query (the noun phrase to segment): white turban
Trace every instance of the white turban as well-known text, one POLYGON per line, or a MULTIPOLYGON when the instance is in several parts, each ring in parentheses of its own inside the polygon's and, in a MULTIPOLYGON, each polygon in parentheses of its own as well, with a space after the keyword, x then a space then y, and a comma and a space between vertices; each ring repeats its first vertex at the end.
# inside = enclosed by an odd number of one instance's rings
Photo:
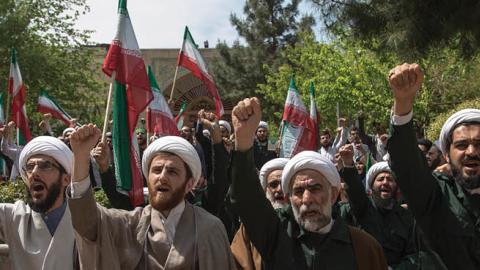
POLYGON ((260 182, 264 190, 266 189, 268 175, 273 171, 276 170, 283 170, 289 159, 285 158, 275 158, 265 163, 262 167, 260 171, 259 176, 260 182))
POLYGON ((218 124, 221 126, 224 126, 228 131, 230 135, 231 132, 231 126, 227 121, 223 120, 219 120, 218 124))
POLYGON ((260 121, 258 125, 257 129, 260 128, 264 128, 268 130, 268 123, 264 121, 260 121))
POLYGON ((180 137, 176 136, 165 136, 156 140, 149 145, 145 150, 143 154, 142 163, 142 171, 145 177, 148 179, 148 173, 151 161, 159 152, 166 152, 174 154, 181 158, 187 165, 190 169, 192 173, 195 183, 200 179, 202 171, 201 164, 199 157, 197 152, 190 142, 180 137))
POLYGON ((372 167, 370 167, 366 175, 366 189, 367 191, 371 190, 371 187, 374 180, 379 173, 383 172, 387 172, 392 173, 392 172, 388 164, 388 162, 382 161, 384 162, 379 162, 375 163, 372 167))
POLYGON ((48 136, 40 136, 31 140, 23 149, 20 154, 19 161, 20 170, 21 176, 24 181, 27 181, 27 177, 26 172, 23 170, 24 169, 29 158, 35 155, 44 155, 49 156, 56 160, 65 170, 67 174, 71 174, 72 167, 73 161, 73 153, 65 143, 58 139, 54 137, 48 136))
POLYGON ((443 126, 441 130, 439 139, 442 153, 446 155, 449 151, 447 144, 447 142, 452 134, 453 130, 460 124, 465 123, 476 123, 480 124, 480 110, 476 109, 465 109, 455 113, 449 117, 443 126))
POLYGON ((62 135, 63 137, 67 136, 65 135, 70 132, 70 133, 76 130, 73 128, 69 128, 71 127, 64 129, 62 135))
POLYGON ((315 170, 321 173, 333 187, 339 189, 340 185, 340 177, 335 166, 329 159, 324 157, 318 153, 313 151, 303 151, 293 157, 286 165, 283 171, 282 178, 282 187, 284 194, 289 194, 290 183, 294 175, 298 172, 302 170, 309 169, 315 170))

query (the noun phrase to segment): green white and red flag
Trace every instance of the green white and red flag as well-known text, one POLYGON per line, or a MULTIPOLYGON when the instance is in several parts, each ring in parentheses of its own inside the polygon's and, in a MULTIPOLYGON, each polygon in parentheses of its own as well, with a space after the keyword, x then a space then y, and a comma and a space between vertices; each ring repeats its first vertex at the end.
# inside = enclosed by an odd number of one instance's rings
POLYGON ((17 145, 24 145, 32 139, 29 127, 28 122, 25 105, 26 97, 26 88, 23 82, 19 66, 17 60, 16 51, 13 47, 11 55, 11 60, 9 80, 8 87, 9 92, 12 97, 12 119, 15 123, 17 127, 17 145))
POLYGON ((309 114, 311 129, 313 139, 313 143, 312 144, 313 150, 317 150, 318 148, 318 142, 319 138, 318 135, 319 125, 319 121, 320 117, 317 108, 315 100, 315 89, 314 84, 312 81, 310 84, 310 114, 309 114))
POLYGON ((185 99, 182 103, 180 110, 178 114, 175 118, 176 126, 177 126, 177 130, 181 130, 184 124, 184 118, 187 105, 187 103, 185 99))
POLYGON ((147 109, 146 122, 147 132, 162 136, 169 135, 179 135, 175 120, 167 103, 156 81, 153 73, 150 66, 148 68, 148 74, 150 82, 151 89, 154 96, 153 101, 149 105, 147 109))
POLYGON ((213 77, 209 74, 206 63, 201 55, 195 42, 187 27, 186 26, 184 34, 183 45, 178 57, 177 66, 181 66, 191 71, 193 75, 202 81, 205 85, 209 92, 212 96, 215 103, 216 111, 216 115, 220 118, 224 114, 224 110, 222 102, 217 88, 216 87, 213 77))
POLYGON ((118 9, 118 22, 116 35, 111 44, 102 68, 104 73, 111 77, 115 74, 113 106, 113 117, 112 138, 115 168, 115 175, 117 182, 117 188, 128 192, 133 205, 137 206, 144 203, 143 190, 143 179, 140 167, 141 162, 139 154, 138 146, 134 132, 140 113, 144 111, 153 98, 153 94, 151 90, 150 85, 142 55, 137 42, 127 8, 126 0, 119 0, 118 9))
POLYGON ((71 124, 70 120, 73 118, 44 90, 42 89, 40 92, 39 99, 38 97, 37 111, 43 113, 48 113, 52 114, 52 117, 60 120, 66 124, 64 125, 70 126, 71 124))
POLYGON ((294 78, 292 78, 289 87, 282 120, 281 144, 280 151, 280 156, 283 157, 290 158, 301 151, 308 150, 317 150, 314 145, 316 140, 314 138, 315 134, 313 128, 313 122, 303 102, 295 84, 294 78))

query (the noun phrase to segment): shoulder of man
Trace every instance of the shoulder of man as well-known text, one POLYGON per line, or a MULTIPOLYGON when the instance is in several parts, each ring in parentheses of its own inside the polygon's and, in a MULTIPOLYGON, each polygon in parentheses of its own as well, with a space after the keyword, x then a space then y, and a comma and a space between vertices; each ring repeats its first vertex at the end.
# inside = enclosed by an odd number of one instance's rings
POLYGON ((348 226, 357 263, 357 269, 387 269, 387 265, 382 246, 379 244, 377 240, 367 233, 357 228, 350 226, 348 226))

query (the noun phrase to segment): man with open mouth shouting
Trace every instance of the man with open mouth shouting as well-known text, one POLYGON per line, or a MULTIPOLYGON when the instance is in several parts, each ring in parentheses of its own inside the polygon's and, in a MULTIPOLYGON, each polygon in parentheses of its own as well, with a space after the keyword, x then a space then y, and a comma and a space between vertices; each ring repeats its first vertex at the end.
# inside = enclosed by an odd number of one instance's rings
POLYGON ((73 269, 74 255, 74 234, 70 214, 65 197, 65 190, 70 182, 71 164, 73 156, 69 148, 61 140, 48 136, 41 136, 32 140, 25 146, 20 155, 19 164, 21 171, 21 176, 26 185, 27 191, 27 203, 18 200, 15 204, 0 204, 0 239, 9 245, 9 255, 13 269, 73 269))
POLYGON ((440 146, 446 160, 451 167, 453 176, 431 173, 424 156, 418 149, 413 126, 413 107, 416 97, 422 86, 424 75, 418 64, 405 64, 396 67, 390 71, 389 82, 394 98, 394 103, 392 113, 392 135, 388 143, 388 151, 390 155, 390 165, 397 178, 397 182, 418 224, 421 228, 434 251, 438 253, 446 265, 448 269, 480 269, 480 110, 474 108, 461 110, 450 116, 443 126, 440 135, 440 146))

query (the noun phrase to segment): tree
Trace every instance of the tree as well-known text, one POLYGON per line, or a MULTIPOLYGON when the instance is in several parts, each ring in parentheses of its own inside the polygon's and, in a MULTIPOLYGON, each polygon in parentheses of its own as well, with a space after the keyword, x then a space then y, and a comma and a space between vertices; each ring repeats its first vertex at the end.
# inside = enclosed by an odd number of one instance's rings
MULTIPOLYGON (((34 130, 41 117, 40 113, 35 113, 38 95, 41 88, 47 90, 49 94, 55 98, 70 115, 80 118, 80 122, 88 122, 92 121, 100 123, 99 114, 104 102, 103 94, 98 92, 99 86, 98 80, 95 76, 96 70, 93 55, 99 51, 88 48, 89 31, 79 31, 74 28, 75 22, 81 14, 89 11, 84 0, 5 0, 0 2, 0 89, 7 89, 11 48, 15 46, 23 80, 27 89, 27 113, 31 122, 30 127, 34 130)), ((65 126, 58 125, 58 131, 65 126)))
POLYGON ((397 0, 393 1, 375 0, 368 1, 356 0, 310 0, 318 6, 326 27, 334 32, 343 29, 347 29, 352 32, 353 38, 368 41, 376 38, 381 44, 380 48, 387 48, 396 52, 404 58, 425 54, 431 47, 446 46, 452 46, 461 51, 463 56, 471 56, 476 52, 480 41, 480 30, 477 26, 480 22, 480 3, 476 1, 443 1, 421 0, 397 0))
POLYGON ((307 104, 309 82, 314 82, 316 91, 316 102, 320 115, 321 126, 332 128, 336 127, 336 104, 339 103, 341 116, 347 117, 354 120, 360 112, 365 111, 368 123, 376 122, 387 123, 392 102, 386 76, 394 61, 392 56, 388 61, 378 59, 373 53, 354 44, 338 42, 331 44, 322 44, 314 40, 313 36, 306 33, 298 44, 285 50, 285 56, 291 64, 283 64, 278 71, 267 74, 267 82, 259 86, 259 92, 265 95, 265 99, 274 106, 263 107, 265 118, 275 123, 279 123, 282 115, 290 77, 294 74, 301 96, 307 104))
POLYGON ((244 19, 235 14, 231 15, 230 20, 240 36, 245 40, 245 47, 237 40, 230 49, 225 43, 218 43, 217 48, 221 57, 211 65, 216 81, 222 92, 223 97, 235 99, 256 94, 257 85, 265 82, 265 74, 286 62, 280 53, 286 46, 295 44, 298 40, 298 33, 302 31, 310 31, 315 22, 312 16, 300 16, 298 7, 301 0, 293 0, 286 4, 284 0, 246 0, 244 8, 244 19))

